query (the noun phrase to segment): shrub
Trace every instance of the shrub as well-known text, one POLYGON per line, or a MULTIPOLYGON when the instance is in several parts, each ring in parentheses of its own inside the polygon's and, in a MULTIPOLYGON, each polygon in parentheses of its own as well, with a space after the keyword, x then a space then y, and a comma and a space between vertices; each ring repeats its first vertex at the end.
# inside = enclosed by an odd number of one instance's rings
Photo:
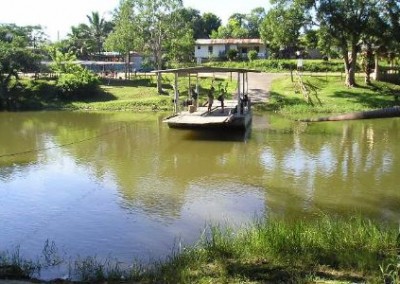
POLYGON ((237 58, 238 54, 238 50, 234 49, 229 49, 226 54, 227 57, 229 61, 231 61, 237 58))
POLYGON ((75 63, 76 57, 72 52, 63 53, 54 47, 49 48, 49 53, 53 61, 50 67, 52 71, 58 74, 58 77, 56 83, 56 87, 63 98, 68 100, 77 99, 86 99, 91 94, 97 90, 99 82, 98 76, 80 65, 75 63))
POLYGON ((250 62, 251 61, 256 60, 258 58, 258 54, 256 50, 252 50, 250 51, 249 51, 247 55, 250 62))
POLYGON ((99 82, 98 77, 94 74, 86 69, 82 68, 79 70, 77 70, 73 73, 61 73, 57 81, 56 86, 64 99, 72 100, 70 99, 83 99, 88 98, 90 94, 96 92, 99 82))

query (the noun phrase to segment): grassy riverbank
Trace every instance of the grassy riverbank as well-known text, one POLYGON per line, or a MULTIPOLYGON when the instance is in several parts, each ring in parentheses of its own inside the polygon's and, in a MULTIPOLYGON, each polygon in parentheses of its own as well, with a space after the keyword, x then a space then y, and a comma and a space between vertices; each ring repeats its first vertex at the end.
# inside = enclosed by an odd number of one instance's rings
MULTIPOLYGON (((40 80, 26 79, 22 81, 22 91, 12 95, 13 99, 19 110, 38 110, 47 109, 70 110, 121 111, 163 111, 172 110, 173 86, 173 76, 164 74, 162 85, 164 93, 161 95, 157 94, 155 75, 141 75, 130 80, 110 79, 102 79, 101 83, 96 92, 85 94, 84 99, 60 95, 54 87, 54 80, 40 80)), ((399 98, 400 86, 391 83, 377 82, 367 85, 363 83, 363 78, 358 78, 358 86, 351 88, 344 87, 344 79, 339 75, 325 74, 319 73, 312 76, 303 76, 302 80, 310 91, 309 95, 313 105, 306 101, 299 85, 292 81, 290 75, 283 75, 272 83, 270 90, 270 99, 267 104, 256 105, 255 109, 261 111, 273 111, 292 117, 316 113, 341 113, 392 106, 399 103, 394 99, 399 98)), ((209 77, 199 79, 200 103, 205 102, 207 92, 213 84, 217 92, 220 87, 227 87, 228 97, 235 93, 236 85, 236 80, 209 77)), ((181 102, 188 98, 188 77, 179 78, 178 85, 181 102)), ((195 85, 195 78, 191 78, 191 86, 195 85)))
POLYGON ((314 114, 342 113, 387 107, 398 104, 396 97, 400 95, 400 86, 395 84, 380 82, 374 82, 370 85, 364 84, 362 78, 357 79, 359 84, 356 87, 350 88, 344 86, 343 79, 339 76, 303 76, 303 82, 310 91, 309 95, 313 105, 307 102, 298 85, 291 81, 291 77, 288 75, 283 78, 276 80, 272 83, 270 94, 270 100, 265 109, 278 112, 284 115, 293 117, 314 114))
MULTIPOLYGON (((292 82, 290 75, 286 76, 272 82, 270 93, 270 99, 267 104, 258 105, 255 110, 264 111, 264 110, 278 112, 286 116, 297 118, 309 114, 332 114, 388 107, 398 104, 396 100, 400 94, 400 85, 382 82, 374 82, 370 85, 363 84, 363 78, 358 78, 358 86, 351 88, 344 87, 344 79, 339 76, 304 76, 303 81, 310 90, 310 95, 313 105, 308 104, 300 90, 299 86, 292 82)), ((103 80, 99 94, 87 101, 76 101, 65 104, 61 108, 76 110, 95 110, 118 111, 122 110, 141 111, 171 110, 173 93, 172 82, 174 78, 164 75, 163 88, 166 94, 158 95, 156 89, 155 78, 151 77, 128 81, 118 80, 108 82, 103 80)), ((206 100, 206 94, 212 83, 217 90, 219 85, 227 84, 228 94, 234 94, 236 86, 236 81, 225 80, 218 78, 203 78, 199 80, 200 86, 200 103, 206 100)), ((188 98, 188 78, 180 78, 178 84, 182 101, 188 98)))
MULTIPOLYGON (((42 109, 98 111, 162 111, 171 110, 173 106, 172 99, 174 95, 173 84, 173 76, 169 75, 163 75, 162 86, 163 94, 158 95, 156 85, 156 79, 154 74, 141 74, 129 80, 115 79, 102 79, 97 91, 89 94, 85 94, 83 99, 57 93, 54 80, 48 79, 32 80, 34 79, 25 79, 21 81, 21 88, 11 94, 12 100, 19 110, 42 110, 42 109)), ((233 80, 209 77, 199 79, 200 103, 205 102, 207 92, 213 85, 217 92, 222 87, 227 87, 228 94, 234 93, 237 83, 233 80)), ((178 87, 181 101, 188 99, 188 92, 189 80, 186 76, 178 79, 178 87)), ((196 79, 191 78, 191 85, 195 87, 196 79)))
MULTIPOLYGON (((337 218, 322 216, 312 220, 286 220, 274 218, 255 222, 251 225, 240 229, 212 226, 208 227, 198 244, 174 252, 164 261, 156 263, 150 269, 137 265, 132 265, 130 271, 125 271, 116 265, 112 265, 108 262, 96 261, 94 257, 75 262, 71 275, 85 281, 94 282, 106 279, 110 282, 118 282, 122 279, 130 283, 318 283, 330 280, 336 283, 381 283, 385 280, 395 284, 399 276, 397 252, 399 248, 397 228, 359 217, 349 218, 337 218)), ((12 264, 21 267, 20 274, 24 269, 31 268, 23 276, 35 271, 32 263, 20 261, 13 263, 17 258, 7 258, 5 254, 0 254, 0 266, 12 264)))
POLYGON ((218 227, 212 227, 208 236, 201 241, 198 246, 185 250, 180 254, 171 257, 170 261, 161 265, 151 280, 172 283, 204 283, 208 282, 227 283, 279 283, 292 283, 311 282, 320 278, 336 280, 357 281, 371 281, 381 277, 380 266, 386 269, 389 264, 396 263, 396 230, 384 228, 371 221, 360 218, 342 219, 334 219, 326 216, 313 221, 299 220, 294 221, 274 219, 256 223, 249 227, 239 231, 231 230, 222 230, 218 227))

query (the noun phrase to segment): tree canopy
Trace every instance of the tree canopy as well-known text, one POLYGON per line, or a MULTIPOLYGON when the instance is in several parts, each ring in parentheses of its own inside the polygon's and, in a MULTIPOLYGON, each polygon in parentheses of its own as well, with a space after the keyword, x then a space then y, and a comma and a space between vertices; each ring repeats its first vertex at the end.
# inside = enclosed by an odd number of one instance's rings
MULTIPOLYGON (((136 13, 137 14, 135 24, 140 28, 137 33, 136 36, 141 39, 142 44, 142 50, 149 52, 154 60, 156 69, 162 70, 163 60, 165 54, 165 50, 169 50, 169 56, 176 59, 179 55, 180 47, 188 46, 188 42, 193 41, 193 37, 192 30, 188 24, 183 21, 179 16, 178 10, 183 8, 183 4, 181 0, 134 0, 136 13)), ((161 84, 161 75, 158 75, 157 85, 159 93, 162 93, 161 84)))
POLYGON ((14 25, 0 25, 0 109, 5 108, 10 108, 9 104, 12 104, 13 98, 9 94, 12 89, 18 87, 19 72, 36 72, 39 68, 40 61, 40 56, 35 52, 36 40, 32 35, 32 31, 39 31, 39 28, 30 26, 26 27, 21 27, 14 25))
POLYGON ((264 19, 265 15, 265 11, 263 7, 259 7, 252 10, 249 14, 235 13, 229 17, 228 22, 225 26, 221 26, 216 30, 211 33, 211 38, 260 38, 260 25, 264 19))
POLYGON ((126 64, 125 68, 125 72, 127 75, 130 58, 130 52, 138 49, 138 48, 142 43, 141 41, 142 39, 136 35, 138 33, 139 29, 137 25, 135 25, 134 2, 131 0, 122 0, 119 7, 116 11, 114 17, 114 24, 115 26, 113 30, 109 35, 105 42, 105 46, 107 50, 114 51, 118 52, 124 56, 126 64))
MULTIPOLYGON (((268 13, 263 25, 263 30, 262 35, 264 40, 273 47, 277 47, 278 45, 293 46, 295 40, 304 29, 311 26, 316 27, 320 30, 319 34, 327 38, 319 43, 327 49, 334 45, 339 51, 343 59, 346 75, 346 85, 351 86, 355 85, 355 72, 357 61, 357 54, 363 46, 363 42, 367 42, 373 39, 376 42, 384 42, 384 39, 391 38, 390 42, 396 42, 396 34, 395 29, 399 24, 398 11, 399 13, 399 1, 395 0, 382 1, 378 0, 350 0, 346 1, 338 0, 275 0, 271 1, 274 6, 268 13), (388 37, 384 34, 387 32, 391 35, 388 37)), ((385 46, 389 47, 389 43, 386 41, 385 46)))
POLYGON ((89 24, 82 23, 77 26, 72 26, 71 31, 68 35, 65 45, 67 46, 68 51, 73 51, 79 58, 86 59, 92 55, 104 51, 104 43, 108 35, 112 30, 114 26, 112 22, 107 21, 102 17, 100 17, 98 12, 92 12, 91 14, 86 16, 89 24))

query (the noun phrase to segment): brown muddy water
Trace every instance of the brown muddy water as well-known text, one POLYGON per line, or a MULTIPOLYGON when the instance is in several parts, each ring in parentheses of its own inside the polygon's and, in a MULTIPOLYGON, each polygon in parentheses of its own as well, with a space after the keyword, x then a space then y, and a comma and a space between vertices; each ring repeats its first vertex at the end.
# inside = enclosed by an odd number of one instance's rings
MULTIPOLYGON (((221 132, 203 133, 170 129, 162 122, 163 114, 108 113, 31 112, 25 113, 0 113, 0 251, 14 251, 17 247, 24 258, 39 259, 46 241, 54 243, 61 258, 70 260, 92 256, 102 259, 114 259, 127 264, 136 261, 146 263, 161 259, 183 244, 192 244, 199 239, 208 224, 228 224, 238 227, 260 217, 276 215, 288 218, 310 218, 319 214, 351 215, 358 214, 387 222, 397 222, 400 218, 400 119, 386 119, 308 124, 293 122, 273 114, 255 115, 251 133, 230 135, 221 132)), ((66 272, 66 267, 42 271, 42 278, 62 277, 66 272)))

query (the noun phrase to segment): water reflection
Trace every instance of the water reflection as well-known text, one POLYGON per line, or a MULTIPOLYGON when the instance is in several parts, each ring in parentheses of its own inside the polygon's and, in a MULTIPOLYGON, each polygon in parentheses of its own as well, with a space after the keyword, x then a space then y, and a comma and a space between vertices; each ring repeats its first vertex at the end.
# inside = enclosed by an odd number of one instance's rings
POLYGON ((399 119, 312 124, 296 123, 274 115, 255 117, 251 137, 233 136, 205 133, 172 130, 162 123, 162 116, 130 113, 97 114, 52 112, 46 113, 0 113, 0 131, 5 134, 0 137, 0 236, 0 250, 19 244, 29 256, 40 253, 46 239, 52 239, 70 255, 95 255, 107 257, 110 253, 124 261, 130 261, 134 258, 149 259, 168 254, 177 237, 188 243, 197 239, 206 222, 233 222, 240 223, 252 220, 255 215, 274 214, 295 218, 312 215, 322 211, 329 214, 351 214, 358 212, 374 218, 395 221, 400 217, 400 193, 398 189, 400 178, 397 174, 400 165, 399 130, 399 119))

